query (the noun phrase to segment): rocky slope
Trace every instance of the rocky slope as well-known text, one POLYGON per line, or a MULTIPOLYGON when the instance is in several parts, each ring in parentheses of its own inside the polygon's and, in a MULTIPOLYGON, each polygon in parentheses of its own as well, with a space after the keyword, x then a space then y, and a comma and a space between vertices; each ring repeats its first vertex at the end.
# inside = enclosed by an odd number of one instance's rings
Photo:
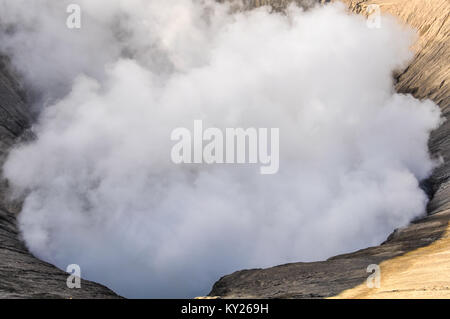
MULTIPOLYGON (((411 295, 415 292, 422 297, 433 296, 427 293, 432 292, 442 297, 450 298, 450 256, 449 251, 440 255, 439 264, 434 268, 430 268, 418 260, 418 265, 413 265, 419 252, 422 260, 426 260, 435 253, 440 254, 443 250, 432 248, 428 251, 418 251, 423 247, 431 247, 441 241, 449 243, 447 225, 450 218, 450 211, 447 210, 430 216, 404 229, 396 231, 387 242, 379 246, 366 249, 350 254, 338 256, 322 262, 298 263, 288 264, 266 269, 256 269, 239 271, 220 279, 213 288, 209 296, 219 296, 225 298, 325 298, 339 295, 343 291, 348 292, 342 297, 357 297, 363 293, 354 293, 350 290, 355 287, 372 293, 374 292, 390 298, 407 296, 403 294, 407 290, 411 295), (365 271, 370 264, 378 264, 381 269, 381 289, 368 289, 365 285, 365 281, 370 274, 365 271), (392 284, 392 278, 398 278, 392 270, 393 265, 397 271, 402 274, 404 280, 401 284, 392 284), (412 270, 427 275, 420 277, 411 277, 412 270), (445 267, 448 271, 440 271, 445 267), (433 272, 439 268, 440 272, 433 272), (416 258, 411 259, 411 255, 416 258)), ((434 258, 429 260, 438 261, 434 258)))
MULTIPOLYGON (((49 264, 37 259, 28 252, 24 244, 19 238, 19 234, 16 224, 16 214, 19 206, 9 202, 4 198, 7 191, 7 185, 3 180, 0 184, 0 298, 118 298, 116 294, 102 285, 83 280, 80 289, 69 289, 66 284, 68 274, 49 264)), ((19 138, 26 136, 26 130, 29 126, 30 120, 29 112, 24 101, 24 97, 17 82, 6 67, 5 59, 0 58, 0 164, 9 149, 19 138)))
MULTIPOLYGON (((432 133, 429 144, 431 152, 436 156, 442 157, 443 163, 424 184, 431 197, 428 209, 429 216, 393 233, 384 244, 348 254, 337 256, 322 262, 288 264, 267 269, 242 270, 223 277, 216 283, 209 295, 230 298, 256 297, 261 298, 306 298, 310 297, 365 298, 416 298, 437 297, 450 298, 450 229, 449 225, 450 215, 450 122, 446 121, 441 127, 432 133), (377 289, 368 288, 365 283, 369 274, 366 270, 369 264, 378 264, 381 269, 381 286, 377 289)), ((450 2, 446 0, 343 0, 352 11, 367 15, 367 6, 371 4, 379 4, 382 11, 392 14, 418 30, 419 37, 414 47, 416 55, 409 67, 402 73, 397 75, 397 91, 404 93, 410 93, 419 98, 430 98, 439 104, 445 117, 449 118, 450 106, 449 90, 450 72, 449 66, 450 56, 450 2)))
MULTIPOLYGON (((412 93, 415 97, 420 99, 429 98, 439 104, 446 118, 448 118, 450 110, 450 70, 449 66, 450 56, 450 1, 444 0, 425 1, 421 0, 364 0, 343 0, 353 12, 367 14, 367 8, 371 3, 380 5, 381 10, 397 17, 404 22, 418 30, 419 37, 413 48, 416 53, 414 60, 402 74, 397 75, 397 90, 402 93, 412 93)), ((450 161, 445 160, 443 165, 436 169, 430 181, 431 191, 433 198, 430 203, 429 208, 430 213, 434 213, 444 209, 450 208, 450 187, 449 183, 450 167, 450 161)), ((441 155, 445 159, 450 159, 450 141, 448 134, 450 127, 450 123, 446 122, 443 126, 432 134, 429 145, 432 153, 441 155)))

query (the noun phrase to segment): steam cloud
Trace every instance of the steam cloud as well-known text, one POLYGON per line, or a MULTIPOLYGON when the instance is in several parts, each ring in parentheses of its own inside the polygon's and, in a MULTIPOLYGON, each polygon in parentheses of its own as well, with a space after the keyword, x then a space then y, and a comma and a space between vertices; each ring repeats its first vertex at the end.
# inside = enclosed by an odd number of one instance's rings
POLYGON ((189 297, 206 294, 220 276, 243 268, 262 267, 289 262, 317 260, 379 243, 395 228, 424 213, 427 199, 418 182, 428 176, 435 164, 430 158, 427 147, 429 132, 440 124, 440 111, 434 103, 394 93, 392 71, 404 67, 412 56, 409 50, 414 34, 386 16, 381 29, 368 29, 363 17, 348 14, 342 5, 335 4, 306 11, 292 5, 286 15, 270 13, 268 8, 231 14, 229 6, 208 1, 79 0, 82 10, 82 28, 76 31, 65 27, 67 1, 0 0, 0 50, 8 54, 34 96, 40 115, 33 129, 38 139, 13 149, 4 167, 4 173, 14 187, 16 195, 26 197, 19 220, 24 239, 34 254, 64 269, 69 264, 80 264, 83 277, 100 282, 128 297, 189 297), (274 175, 259 175, 259 166, 173 164, 170 159, 170 132, 177 127, 192 128, 195 119, 201 119, 209 127, 280 127, 280 171, 274 175))

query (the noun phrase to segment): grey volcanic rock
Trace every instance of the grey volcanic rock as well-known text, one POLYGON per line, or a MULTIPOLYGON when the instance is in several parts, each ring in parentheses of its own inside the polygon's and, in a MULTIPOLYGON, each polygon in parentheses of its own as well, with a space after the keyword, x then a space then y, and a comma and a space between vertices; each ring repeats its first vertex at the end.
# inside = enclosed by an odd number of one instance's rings
POLYGON ((29 127, 30 120, 29 115, 24 102, 24 95, 17 81, 16 80, 7 69, 7 59, 0 56, 0 156, 3 158, 9 148, 22 133, 29 127))
MULTIPOLYGON (((417 98, 422 99, 429 98, 439 104, 446 119, 450 116, 450 70, 449 66, 450 56, 450 24, 449 20, 450 10, 450 2, 446 0, 425 1, 421 0, 343 0, 353 12, 364 14, 367 12, 367 6, 371 4, 377 4, 386 12, 396 16, 416 29, 419 35, 419 39, 413 48, 416 52, 415 58, 407 68, 400 74, 396 76, 397 81, 396 90, 401 93, 411 93, 417 98)), ((450 208, 450 141, 449 137, 450 123, 447 121, 431 135, 429 145, 430 151, 437 156, 441 156, 444 161, 442 165, 435 170, 428 183, 432 197, 429 206, 429 212, 433 213, 450 208)))
POLYGON ((19 239, 19 234, 16 225, 15 215, 0 207, 0 298, 119 298, 116 294, 104 286, 88 281, 82 280, 80 289, 69 289, 66 285, 68 274, 51 265, 36 258, 29 253, 25 246, 19 239))
POLYGON ((299 263, 294 263, 263 269, 242 270, 223 277, 215 283, 209 295, 227 298, 323 298, 332 297, 345 290, 350 289, 366 281, 369 274, 365 271, 370 264, 379 264, 386 260, 403 255, 407 252, 426 246, 440 238, 445 231, 450 217, 450 211, 445 211, 427 217, 403 229, 398 230, 392 234, 388 240, 380 246, 364 249, 350 254, 340 255, 321 262, 299 263))
MULTIPOLYGON (((119 298, 116 294, 104 286, 91 282, 82 280, 81 289, 69 289, 66 285, 68 274, 51 265, 36 258, 30 254, 20 238, 16 223, 16 214, 20 205, 8 202, 5 198, 7 190, 7 185, 5 181, 0 181, 0 298, 119 298)), ((0 58, 0 163, 4 161, 5 156, 12 145, 27 132, 30 122, 30 117, 18 82, 7 69, 5 58, 0 58)))
MULTIPOLYGON (((379 264, 385 261, 390 262, 390 283, 398 284, 395 277, 402 276, 406 271, 393 271, 403 260, 398 261, 399 256, 407 256, 409 252, 415 252, 414 257, 431 260, 440 254, 448 254, 448 250, 437 253, 432 249, 435 243, 445 248, 449 238, 450 204, 450 123, 448 120, 431 134, 429 145, 431 153, 436 157, 440 157, 443 162, 423 185, 431 199, 428 206, 429 216, 393 233, 382 245, 335 257, 326 261, 309 263, 295 263, 264 269, 242 270, 223 277, 215 283, 209 295, 227 298, 308 298, 315 297, 320 298, 336 296, 346 290, 351 289, 365 282, 368 276, 366 269, 369 264, 379 264), (432 247, 426 251, 423 247, 432 247)), ((397 76, 397 92, 413 94, 418 99, 430 98, 440 105, 443 114, 447 120, 450 112, 450 92, 449 88, 450 76, 450 25, 449 21, 450 5, 449 0, 435 0, 431 1, 415 0, 343 0, 353 12, 365 14, 367 6, 371 4, 380 5, 382 11, 395 15, 418 30, 419 38, 414 48, 416 55, 409 67, 397 76)), ((408 276, 410 283, 401 282, 401 286, 409 288, 402 291, 396 288, 378 295, 378 297, 449 297, 450 276, 444 271, 436 271, 436 265, 424 265, 423 261, 409 267, 422 275, 420 281, 408 276)), ((376 293, 370 294, 349 294, 344 296, 377 297, 376 293)), ((441 266, 447 270, 450 262, 447 258, 441 266)))

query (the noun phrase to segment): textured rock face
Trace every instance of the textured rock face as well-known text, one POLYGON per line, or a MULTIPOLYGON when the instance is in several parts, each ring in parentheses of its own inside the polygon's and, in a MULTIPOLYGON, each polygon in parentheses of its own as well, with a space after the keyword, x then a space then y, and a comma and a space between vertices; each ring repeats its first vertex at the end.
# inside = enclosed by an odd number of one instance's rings
MULTIPOLYGON (((449 20, 450 12, 450 2, 446 0, 425 1, 421 0, 383 0, 344 0, 352 11, 363 14, 367 13, 367 8, 371 3, 380 5, 381 10, 396 16, 406 23, 417 29, 419 37, 413 48, 416 53, 414 60, 403 73, 397 76, 397 90, 402 93, 412 93, 415 97, 420 99, 429 98, 439 104, 446 118, 448 118, 450 111, 450 69, 448 65, 450 58, 450 24, 449 20)), ((443 157, 445 163, 436 169, 430 181, 431 191, 434 195, 429 205, 430 214, 445 209, 450 208, 450 183, 449 179, 450 171, 450 142, 448 135, 450 128, 450 122, 446 123, 432 134, 429 145, 432 153, 443 157)))
MULTIPOLYGON (((369 275, 366 270, 368 265, 375 264, 381 265, 381 288, 388 287, 389 298, 395 298, 395 291, 400 292, 404 291, 403 284, 398 284, 393 288, 385 283, 383 278, 390 274, 383 263, 401 258, 408 252, 414 252, 422 247, 428 247, 439 240, 450 240, 446 231, 448 221, 450 217, 450 211, 445 211, 426 218, 404 229, 396 231, 387 242, 379 246, 369 248, 350 254, 337 256, 323 262, 297 263, 288 264, 266 269, 243 270, 221 278, 214 286, 210 295, 231 298, 321 298, 333 297, 344 291, 360 285, 364 288, 366 279, 369 275)), ((448 271, 439 273, 430 268, 423 271, 429 278, 408 276, 404 279, 413 286, 408 287, 409 291, 420 291, 425 293, 421 297, 427 297, 427 292, 431 291, 442 297, 450 297, 450 275, 448 271), (420 289, 413 285, 418 284, 420 289), (427 280, 433 277, 433 281, 427 280), (444 278, 439 278, 440 274, 444 278)), ((399 259, 401 273, 409 271, 402 259, 399 259)), ((436 266, 448 267, 448 263, 436 263, 436 266)), ((426 251, 421 257, 427 259, 431 254, 426 251)), ((449 255, 440 255, 450 263, 449 255)), ((347 292, 346 297, 353 297, 358 295, 347 292)))
POLYGON ((23 95, 17 82, 6 68, 7 62, 6 58, 0 57, 0 136, 0 156, 3 158, 7 150, 29 125, 30 120, 29 115, 24 103, 23 95))
MULTIPOLYGON (((428 208, 429 216, 393 233, 382 245, 335 257, 323 262, 289 264, 266 269, 243 270, 221 278, 214 286, 209 296, 232 298, 256 297, 261 298, 307 298, 311 297, 366 298, 414 298, 439 297, 450 298, 450 262, 449 237, 450 229, 448 225, 450 218, 450 124, 447 120, 441 127, 432 133, 429 143, 429 148, 434 155, 443 158, 443 164, 435 170, 432 176, 424 185, 432 198, 428 208), (366 270, 369 264, 378 264, 381 269, 381 289, 368 289, 365 283, 369 275, 366 270)), ((417 99, 430 98, 439 104, 445 117, 449 118, 450 106, 449 90, 450 72, 448 62, 450 58, 450 29, 449 25, 450 5, 449 0, 435 0, 431 1, 415 0, 343 0, 353 12, 367 14, 367 6, 371 4, 379 4, 382 11, 390 13, 418 30, 419 38, 414 47, 416 55, 409 67, 401 74, 397 75, 397 91, 404 93, 412 93, 417 99)))
POLYGON ((1 207, 0 209, 0 298, 118 298, 116 294, 104 286, 88 281, 81 281, 81 289, 69 289, 66 284, 68 274, 60 270, 54 266, 39 260, 31 255, 27 250, 23 243, 19 240, 19 234, 16 225, 15 215, 1 207))
MULTIPOLYGON (((30 254, 19 238, 19 234, 16 224, 17 205, 4 200, 8 185, 4 182, 0 182, 0 298, 118 298, 116 294, 102 285, 82 280, 81 289, 69 289, 66 284, 68 274, 49 264, 39 260, 30 254)), ((8 150, 18 138, 20 138, 29 126, 30 118, 18 83, 6 68, 5 60, 0 59, 0 162, 2 162, 8 150)))

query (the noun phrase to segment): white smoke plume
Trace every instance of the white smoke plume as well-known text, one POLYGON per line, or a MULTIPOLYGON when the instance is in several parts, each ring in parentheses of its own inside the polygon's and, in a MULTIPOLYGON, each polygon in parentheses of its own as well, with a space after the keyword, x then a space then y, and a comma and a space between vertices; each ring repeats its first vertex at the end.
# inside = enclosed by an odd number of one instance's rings
POLYGON ((289 262, 317 260, 379 243, 393 230, 425 212, 427 199, 418 182, 427 177, 435 165, 428 152, 427 143, 430 131, 440 124, 440 111, 434 103, 394 93, 392 71, 405 67, 412 56, 409 49, 415 34, 388 17, 383 17, 381 29, 369 29, 363 17, 348 14, 343 5, 334 4, 305 11, 291 5, 286 14, 270 13, 268 8, 231 13, 228 5, 205 1, 181 0, 77 0, 82 9, 82 29, 66 29, 67 1, 0 0, 0 50, 8 54, 30 90, 36 93, 40 115, 33 129, 38 139, 13 149, 3 168, 17 195, 26 196, 19 220, 23 236, 30 250, 39 257, 64 269, 69 264, 80 264, 83 277, 100 282, 127 297, 190 297, 206 294, 220 276, 242 268, 263 267, 289 262), (198 118, 209 127, 253 127, 280 128, 280 169, 276 175, 259 175, 259 166, 174 164, 170 159, 172 129, 179 127, 191 128, 198 118))

